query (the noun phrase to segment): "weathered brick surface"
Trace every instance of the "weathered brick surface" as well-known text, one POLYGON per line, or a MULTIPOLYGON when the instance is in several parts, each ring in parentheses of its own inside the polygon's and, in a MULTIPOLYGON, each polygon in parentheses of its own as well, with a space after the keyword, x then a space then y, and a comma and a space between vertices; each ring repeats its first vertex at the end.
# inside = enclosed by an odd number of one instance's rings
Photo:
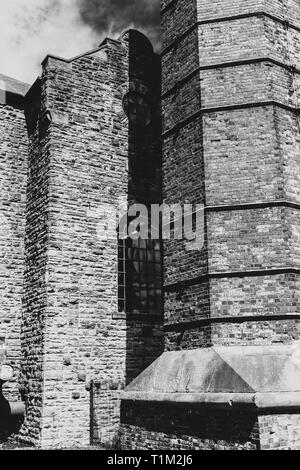
MULTIPOLYGON (((270 3, 256 1, 198 2, 194 19, 186 14, 186 21, 191 25, 197 21, 203 22, 174 44, 171 42, 184 32, 179 18, 188 7, 194 12, 195 2, 177 1, 163 14, 163 27, 166 46, 171 45, 162 57, 163 75, 163 107, 164 146, 163 177, 164 198, 167 203, 206 203, 205 244, 202 251, 188 252, 181 241, 165 242, 165 314, 167 323, 183 323, 184 332, 180 347, 188 347, 189 339, 192 347, 206 346, 210 341, 219 344, 245 344, 244 337, 249 333, 238 334, 240 326, 233 322, 196 327, 189 333, 186 323, 207 318, 266 316, 298 314, 297 275, 269 273, 248 277, 247 271, 298 268, 298 208, 276 206, 276 201, 298 202, 298 178, 299 128, 298 119, 292 108, 297 107, 299 98, 299 75, 287 66, 295 64, 299 57, 299 32, 288 25, 264 15, 233 18, 229 16, 265 11, 290 20, 300 12, 295 2, 274 2, 273 13, 270 3), (231 61, 271 58, 283 62, 286 67, 267 61, 243 64, 231 61), (177 81, 198 67, 197 72, 183 83, 177 81), (286 108, 273 105, 259 107, 259 102, 277 102, 286 108), (233 204, 254 204, 247 208, 229 207, 233 204), (238 109, 223 109, 229 106, 243 106, 238 109), (228 20, 213 21, 228 16, 228 20), (194 339, 198 330, 200 338, 194 339), (265 208, 257 205, 265 202, 265 208)), ((251 330, 250 336, 256 332, 258 343, 284 342, 298 337, 298 323, 290 319, 284 333, 267 318, 260 326, 259 319, 254 327, 243 325, 244 332, 251 330)), ((178 347, 174 338, 181 334, 169 332, 166 337, 171 349, 178 347)))
POLYGON ((260 416, 259 419, 261 450, 300 450, 300 437, 299 439, 300 431, 300 414, 286 414, 277 414, 260 416))
MULTIPOLYGON (((202 0, 190 0, 183 2, 178 0, 172 3, 172 7, 165 12, 162 19, 162 37, 163 47, 166 47, 180 35, 182 34, 197 21, 205 21, 252 13, 265 12, 275 16, 283 20, 287 20, 298 27, 300 23, 299 16, 299 5, 297 0, 282 1, 280 0, 269 1, 261 0, 243 0, 243 3, 239 0, 225 0, 221 2, 217 0, 206 2, 202 0)), ((168 5, 170 1, 162 2, 162 8, 168 5)))
POLYGON ((290 344, 294 341, 299 341, 300 337, 299 330, 299 320, 288 319, 282 320, 267 320, 254 318, 250 321, 245 319, 239 320, 235 319, 213 323, 205 320, 199 327, 183 326, 175 332, 173 328, 167 328, 166 341, 165 339, 166 347, 169 351, 175 351, 187 349, 192 349, 205 348, 213 346, 245 346, 249 345, 256 346, 268 346, 272 344, 290 344))
POLYGON ((121 131, 117 146, 113 146, 113 116, 109 115, 111 103, 107 100, 113 93, 113 86, 120 85, 127 79, 118 62, 109 62, 112 69, 111 80, 108 74, 106 51, 79 59, 70 65, 60 64, 50 58, 44 69, 45 85, 49 90, 47 107, 55 112, 64 108, 63 118, 68 124, 55 123, 55 115, 50 135, 51 143, 51 170, 50 193, 54 196, 50 203, 51 222, 49 235, 48 294, 47 316, 45 320, 44 396, 43 411, 42 446, 59 445, 63 442, 85 445, 89 444, 89 403, 90 395, 86 385, 93 375, 101 380, 104 373, 106 382, 110 378, 124 382, 125 357, 123 353, 126 342, 126 324, 112 320, 112 313, 117 310, 117 281, 116 277, 117 255, 117 237, 102 246, 97 237, 97 211, 102 203, 115 202, 115 198, 125 192, 125 175, 126 163, 119 153, 120 139, 125 140, 126 134, 121 131), (59 384, 62 390, 55 390, 55 383, 59 384), (83 380, 78 377, 81 373, 85 376, 83 380))
MULTIPOLYGON (((217 205, 235 203, 246 203, 275 201, 279 199, 285 199, 284 188, 285 177, 281 147, 280 143, 283 139, 282 133, 278 136, 274 123, 279 111, 270 108, 262 109, 236 110, 229 113, 223 112, 204 116, 203 122, 205 154, 206 196, 207 205, 217 205)), ((294 122, 294 116, 291 116, 290 121, 294 122)), ((292 149, 293 153, 297 149, 292 149)))
MULTIPOLYGON (((298 268, 299 234, 299 208, 290 204, 299 202, 299 122, 293 108, 299 107, 299 72, 291 67, 299 63, 299 31, 291 27, 287 21, 299 27, 300 5, 295 1, 226 0, 198 1, 180 0, 173 2, 163 0, 163 74, 163 126, 164 132, 163 167, 163 195, 167 203, 202 202, 206 204, 205 244, 201 254, 185 251, 182 242, 174 241, 165 243, 165 295, 166 349, 171 351, 205 348, 215 345, 237 346, 256 345, 287 344, 299 339, 299 274, 287 268, 298 268), (281 105, 261 106, 261 101, 275 101, 281 105), (252 15, 258 11, 279 17, 280 21, 263 14, 252 15), (266 58, 280 61, 283 65, 266 60, 252 61, 266 58), (236 107, 232 109, 211 109, 220 107, 236 107)), ((177 405, 124 403, 122 419, 123 442, 124 448, 166 449, 299 448, 299 414, 280 414, 275 408, 270 415, 249 417, 245 409, 236 413, 191 410, 187 403, 179 412, 177 405), (199 425, 198 430, 192 427, 194 420, 199 425)))
MULTIPOLYGON (((165 101, 166 105, 163 111, 165 131, 169 130, 177 123, 187 118, 198 111, 200 103, 203 108, 210 108, 231 105, 236 105, 260 101, 276 101, 280 103, 296 107, 299 96, 299 77, 297 74, 293 81, 290 71, 270 62, 265 62, 248 65, 238 65, 234 67, 208 70, 201 71, 201 95, 199 84, 199 75, 194 76, 190 81, 178 89, 175 95, 168 96, 165 101), (215 83, 212 94, 211 83, 215 83)), ((256 112, 258 116, 259 110, 253 110, 253 114, 256 112)), ((233 113, 233 120, 235 116, 233 113)))
POLYGON ((29 138, 28 177, 27 190, 26 211, 25 262, 23 306, 21 335, 22 359, 22 397, 26 403, 26 411, 24 427, 21 432, 22 439, 27 442, 37 442, 39 438, 39 431, 42 425, 41 421, 43 397, 43 386, 44 334, 44 320, 47 303, 46 276, 48 229, 48 217, 49 197, 48 193, 49 181, 49 139, 41 135, 43 124, 42 116, 45 109, 46 95, 41 93, 40 81, 37 81, 28 97, 31 105, 27 107, 26 114, 29 138))
POLYGON ((159 90, 157 60, 148 41, 135 33, 128 33, 119 41, 107 41, 99 50, 70 62, 50 57, 44 62, 39 94, 29 97, 28 119, 34 114, 30 111, 37 108, 38 119, 34 122, 31 136, 30 169, 28 196, 26 286, 23 338, 23 351, 26 356, 23 372, 26 392, 27 412, 21 438, 46 447, 88 445, 91 437, 90 409, 93 399, 90 381, 97 383, 103 392, 103 400, 98 401, 92 409, 93 419, 101 427, 109 421, 111 429, 97 437, 110 445, 118 429, 119 415, 118 395, 123 387, 162 353, 162 335, 159 318, 155 321, 146 318, 137 320, 118 315, 118 284, 117 275, 118 257, 116 229, 107 241, 99 238, 101 205, 108 203, 118 207, 119 199, 142 202, 140 198, 155 199, 160 192, 160 179, 156 168, 160 163, 160 127, 156 117, 159 90), (141 137, 130 127, 122 106, 124 95, 130 90, 137 91, 135 87, 146 89, 152 112, 152 123, 141 137), (137 181, 143 161, 148 168, 142 181, 137 181), (139 193, 141 182, 145 195, 139 193))
POLYGON ((124 403, 122 411, 121 441, 122 447, 127 450, 221 450, 229 449, 234 450, 257 450, 259 445, 259 437, 258 420, 255 414, 236 411, 215 410, 192 406, 188 407, 171 404, 142 404, 124 403))
POLYGON ((298 275, 294 274, 282 274, 271 276, 254 276, 250 278, 220 279, 211 279, 210 286, 210 296, 212 300, 210 313, 212 318, 223 317, 234 317, 251 315, 256 316, 262 315, 269 316, 283 314, 296 314, 299 310, 299 282, 298 275))
POLYGON ((205 194, 204 165, 202 151, 203 146, 201 137, 202 135, 202 123, 200 118, 191 125, 186 126, 184 132, 181 130, 176 134, 166 138, 164 141, 164 152, 165 158, 163 166, 163 187, 164 197, 168 204, 181 204, 186 201, 192 204, 203 203, 205 194), (195 130, 200 139, 195 139, 193 132, 195 130), (192 177, 197 172, 197 179, 192 177))
POLYGON ((209 285, 208 281, 203 281, 197 285, 185 287, 168 292, 165 292, 165 299, 164 303, 165 311, 165 324, 179 323, 183 320, 187 322, 201 319, 208 318, 210 314, 210 308, 209 285))
POLYGON ((162 56, 162 70, 164 71, 162 74, 162 91, 164 92, 168 90, 176 84, 176 82, 184 78, 199 66, 198 37, 197 30, 193 30, 189 36, 182 39, 175 48, 174 48, 162 56))
POLYGON ((127 450, 237 450, 299 450, 299 414, 258 414, 245 411, 219 410, 210 409, 198 406, 184 406, 160 404, 134 404, 124 403, 122 410, 121 443, 123 448, 127 450))
POLYGON ((285 265, 287 250, 282 223, 282 209, 274 208, 276 209, 241 211, 235 211, 230 214, 225 212, 211 215, 208 226, 209 252, 209 265, 211 272, 242 271, 252 269, 279 267, 285 265))
POLYGON ((300 324, 299 320, 288 319, 278 320, 265 320, 255 321, 245 321, 241 323, 227 323, 213 324, 211 329, 212 343, 216 345, 232 346, 261 345, 268 346, 272 344, 290 344, 294 341, 299 341, 300 336, 299 331, 300 324))
POLYGON ((24 254, 25 216, 27 157, 27 134, 24 113, 21 109, 4 103, 0 100, 0 186, 1 196, 0 219, 0 247, 1 251, 0 274, 0 303, 1 307, 0 318, 0 337, 6 352, 5 360, 14 367, 14 377, 13 381, 4 385, 3 390, 5 397, 11 400, 17 400, 19 396, 19 379, 21 354, 20 345, 20 336, 23 282, 24 254))
POLYGON ((118 433, 115 431, 119 429, 120 413, 120 400, 119 398, 120 392, 124 387, 124 383, 108 381, 108 382, 97 383, 92 383, 92 387, 91 392, 93 396, 92 404, 91 425, 91 437, 94 443, 104 443, 109 447, 115 448, 118 443, 118 433))
POLYGON ((289 19, 294 25, 299 25, 299 4, 297 0, 253 0, 243 0, 242 2, 239 0, 224 0, 221 2, 218 0, 213 0, 208 3, 202 0, 197 0, 198 8, 198 18, 203 20, 224 17, 255 12, 265 12, 276 16, 282 19, 289 19))
MULTIPOLYGON (((192 0, 188 1, 182 2, 177 1, 162 15, 162 19, 161 23, 162 27, 161 31, 162 39, 162 45, 163 49, 168 46, 191 27, 193 26, 196 20, 197 16, 197 4, 196 0, 192 0)), ((162 2, 162 8, 169 3, 167 2, 162 2)))
MULTIPOLYGON (((118 312, 117 232, 108 241, 99 240, 99 208, 103 203, 116 204, 121 196, 130 202, 161 203, 161 158, 158 60, 147 40, 131 32, 118 41, 108 40, 97 50, 70 61, 49 57, 44 61, 42 75, 26 97, 26 116, 29 139, 28 173, 26 178, 27 140, 24 113, 17 107, 0 105, 0 183, 2 193, 0 243, 2 253, 0 297, 2 308, 0 323, 0 345, 6 344, 7 358, 16 370, 14 381, 6 387, 6 397, 17 400, 20 390, 26 403, 26 416, 20 435, 23 441, 48 447, 85 446, 92 440, 109 445, 119 445, 120 391, 163 352, 163 331, 160 318, 127 316, 118 312), (122 105, 124 96, 129 90, 145 93, 152 115, 152 123, 141 133, 129 125, 122 105), (26 209, 25 263, 24 259, 25 203, 26 209), (22 295, 22 275, 25 265, 24 290, 22 295), (21 298, 23 294, 23 313, 21 326, 21 298), (17 377, 22 356, 22 374, 17 377)), ((169 6, 162 17, 163 160, 163 197, 167 204, 206 204, 205 243, 200 251, 187 251, 183 241, 172 240, 165 243, 165 348, 170 351, 215 346, 287 344, 299 339, 299 208, 299 118, 294 110, 299 107, 300 81, 299 75, 300 33, 287 22, 300 26, 300 6, 297 0, 210 0, 162 0, 162 8, 169 6), (277 16, 281 21, 274 19, 257 11, 277 16), (265 101, 277 103, 262 106, 265 101), (250 14, 241 18, 229 17, 250 14)), ((258 416, 244 411, 217 411, 196 407, 122 403, 121 444, 127 449, 248 449, 299 448, 299 419, 297 414, 274 414, 258 416)))

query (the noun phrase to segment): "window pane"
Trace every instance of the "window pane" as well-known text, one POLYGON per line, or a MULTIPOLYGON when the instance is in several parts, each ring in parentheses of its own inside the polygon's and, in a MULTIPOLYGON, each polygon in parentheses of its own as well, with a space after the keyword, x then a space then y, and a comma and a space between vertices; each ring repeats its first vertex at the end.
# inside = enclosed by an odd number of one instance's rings
POLYGON ((119 310, 125 309, 126 312, 137 313, 161 314, 162 310, 161 293, 161 278, 162 274, 161 257, 161 246, 160 242, 151 240, 132 240, 128 239, 119 241, 119 264, 118 262, 119 270, 118 280, 119 286, 119 310), (127 260, 122 262, 125 255, 127 260), (124 266, 126 269, 124 273, 124 266))

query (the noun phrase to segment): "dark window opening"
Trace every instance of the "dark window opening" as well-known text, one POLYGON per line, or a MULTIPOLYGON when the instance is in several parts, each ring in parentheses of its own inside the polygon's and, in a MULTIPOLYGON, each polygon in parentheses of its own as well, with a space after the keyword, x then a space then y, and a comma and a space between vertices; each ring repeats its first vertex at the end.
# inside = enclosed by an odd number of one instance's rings
POLYGON ((141 313, 162 315, 162 259, 161 242, 158 240, 134 240, 127 238, 118 240, 118 306, 119 312, 138 314, 141 313))
POLYGON ((130 92, 125 95, 123 101, 123 105, 125 113, 129 119, 130 123, 136 126, 145 127, 150 124, 151 120, 151 113, 150 108, 144 95, 134 92, 130 92))

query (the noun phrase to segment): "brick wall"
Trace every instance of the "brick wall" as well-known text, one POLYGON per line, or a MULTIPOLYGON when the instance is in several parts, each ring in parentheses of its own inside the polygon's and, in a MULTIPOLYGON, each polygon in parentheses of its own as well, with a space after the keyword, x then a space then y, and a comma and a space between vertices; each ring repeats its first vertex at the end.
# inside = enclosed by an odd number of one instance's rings
POLYGON ((24 260, 25 209, 26 200, 27 144, 27 134, 24 113, 20 106, 14 106, 6 98, 8 93, 1 93, 0 102, 0 188, 1 192, 0 211, 0 246, 1 252, 0 275, 0 302, 1 306, 0 317, 0 336, 6 351, 6 361, 11 364, 15 372, 13 380, 3 386, 3 391, 6 398, 13 401, 19 399, 19 382, 21 353, 20 346, 20 336, 22 301, 24 260))
MULTIPOLYGON (((299 244, 298 168, 299 126, 297 111, 299 104, 299 39, 300 6, 296 1, 220 0, 162 0, 162 26, 163 188, 163 196, 166 203, 205 203, 205 244, 201 251, 187 252, 182 241, 166 241, 165 246, 165 348, 170 351, 206 348, 216 345, 241 347, 255 345, 269 346, 274 343, 291 343, 299 338, 298 258, 299 244)), ((124 400, 122 414, 122 443, 125 449, 248 449, 299 448, 298 413, 282 414, 276 409, 259 416, 240 406, 239 410, 216 410, 207 406, 170 403, 136 403, 124 400)))
POLYGON ((101 205, 108 204, 118 207, 119 200, 142 202, 160 197, 160 127, 158 122, 159 71, 156 57, 148 40, 134 31, 125 34, 119 41, 106 40, 100 49, 71 61, 50 57, 45 59, 41 80, 28 96, 28 124, 31 129, 30 164, 27 211, 26 288, 23 335, 23 349, 26 359, 23 370, 27 405, 26 420, 21 433, 23 439, 45 447, 86 446, 95 435, 91 423, 98 423, 101 429, 110 423, 109 433, 102 432, 96 439, 107 445, 111 445, 118 430, 119 414, 119 394, 122 388, 152 362, 162 351, 161 319, 135 318, 118 313, 118 245, 116 228, 106 241, 100 238, 101 220, 101 205), (130 128, 122 104, 125 94, 134 87, 144 87, 153 113, 153 123, 138 139, 135 130, 130 128), (144 194, 140 193, 141 181, 136 180, 140 167, 144 163, 146 170, 142 186, 144 194), (91 382, 99 384, 100 395, 94 397, 91 382), (113 396, 115 406, 109 406, 113 396))
POLYGON ((190 347, 199 347, 211 344, 245 344, 244 335, 255 343, 284 342, 299 338, 298 321, 287 316, 298 314, 297 293, 297 274, 290 270, 298 268, 299 220, 299 208, 290 205, 298 202, 297 156, 299 148, 299 123, 295 110, 299 101, 299 71, 290 67, 299 61, 299 31, 283 21, 288 19, 296 28, 300 12, 296 2, 264 2, 258 1, 199 2, 183 1, 163 3, 163 51, 162 55, 163 85, 164 178, 163 182, 164 198, 167 203, 206 203, 206 242, 201 252, 187 252, 182 241, 165 242, 165 311, 168 334, 167 344, 171 349, 190 347), (279 318, 269 317, 287 315, 281 327, 279 318), (219 321, 210 326, 207 316, 219 321), (242 314, 245 318, 241 325, 236 321, 242 314), (256 325, 251 326, 251 317, 256 317, 256 325), (260 316, 267 316, 259 326, 260 316), (177 334, 170 323, 176 325, 177 334), (222 326, 222 316, 227 319, 222 326), (240 335, 240 327, 246 332, 240 335))
POLYGON ((282 413, 280 414, 266 414, 259 417, 259 425, 261 437, 261 450, 299 450, 300 446, 299 444, 300 424, 300 414, 290 414, 282 413))
POLYGON ((242 410, 217 409, 194 405, 158 404, 142 404, 124 403, 122 409, 121 444, 123 450, 218 450, 299 450, 299 414, 289 413, 271 414, 267 413, 257 414, 246 409, 242 410))
POLYGON ((45 344, 44 325, 47 303, 47 289, 46 282, 48 255, 47 248, 49 237, 48 229, 49 225, 49 137, 47 133, 49 122, 45 118, 47 96, 40 80, 37 81, 27 95, 26 117, 29 139, 28 176, 26 210, 25 265, 22 328, 21 342, 23 359, 22 364, 22 386, 23 392, 22 397, 25 401, 26 405, 25 422, 20 434, 24 442, 37 442, 42 424, 43 384, 43 367, 45 344))
POLYGON ((121 443, 124 450, 223 450, 259 450, 259 429, 257 416, 250 412, 207 409, 196 406, 169 404, 144 404, 124 403, 122 409, 121 443))

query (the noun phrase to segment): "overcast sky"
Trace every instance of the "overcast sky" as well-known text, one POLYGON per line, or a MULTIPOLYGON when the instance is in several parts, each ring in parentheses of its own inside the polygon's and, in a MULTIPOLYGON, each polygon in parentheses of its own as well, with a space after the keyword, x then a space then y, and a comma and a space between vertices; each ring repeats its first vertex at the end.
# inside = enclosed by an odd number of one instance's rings
POLYGON ((35 80, 41 71, 40 64, 43 59, 48 53, 70 58, 98 46, 105 36, 117 37, 125 29, 135 27, 146 33, 158 49, 159 42, 160 0, 0 0, 0 16, 1 20, 0 37, 0 73, 31 83, 35 80))

